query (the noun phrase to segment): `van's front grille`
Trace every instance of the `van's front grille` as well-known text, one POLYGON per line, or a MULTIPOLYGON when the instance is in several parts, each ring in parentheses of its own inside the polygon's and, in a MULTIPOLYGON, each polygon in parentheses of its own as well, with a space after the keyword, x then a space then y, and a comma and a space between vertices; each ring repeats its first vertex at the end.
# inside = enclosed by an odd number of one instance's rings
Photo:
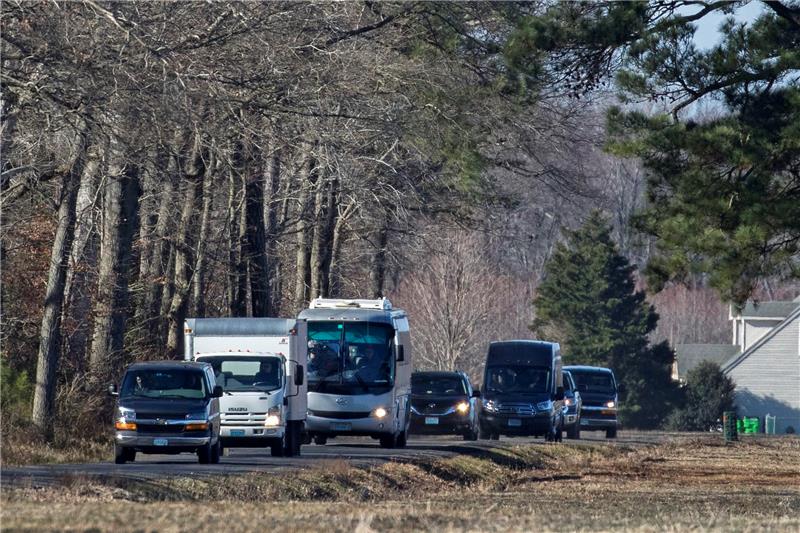
POLYGON ((536 413, 534 406, 528 403, 502 403, 497 406, 496 412, 500 414, 527 416, 532 416, 536 413))
POLYGON ((185 426, 182 424, 170 424, 166 425, 156 424, 137 424, 137 430, 139 433, 158 434, 163 434, 167 433, 174 434, 183 432, 185 426))

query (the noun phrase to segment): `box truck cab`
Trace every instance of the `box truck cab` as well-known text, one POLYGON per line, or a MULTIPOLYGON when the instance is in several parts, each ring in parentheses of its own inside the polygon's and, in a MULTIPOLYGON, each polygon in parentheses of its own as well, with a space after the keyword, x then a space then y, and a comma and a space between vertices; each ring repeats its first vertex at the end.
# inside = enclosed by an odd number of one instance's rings
POLYGON ((185 359, 208 363, 212 368, 218 384, 222 386, 223 395, 220 399, 221 422, 220 437, 223 447, 269 447, 273 456, 288 456, 299 455, 306 416, 306 391, 305 368, 307 359, 305 322, 300 320, 272 318, 214 318, 210 319, 187 319, 185 325, 185 359))
POLYGON ((492 342, 489 347, 485 369, 480 418, 480 433, 483 438, 497 439, 501 435, 532 436, 544 436, 547 441, 560 441, 563 422, 563 404, 564 396, 561 355, 558 343, 530 340, 513 340, 515 341, 492 342))
POLYGON ((405 447, 410 421, 410 403, 412 360, 408 318, 403 310, 393 309, 388 299, 365 300, 319 299, 311 301, 309 308, 300 313, 299 318, 307 322, 308 370, 308 398, 307 439, 323 445, 329 438, 341 435, 369 436, 380 440, 381 446, 386 448, 405 447))

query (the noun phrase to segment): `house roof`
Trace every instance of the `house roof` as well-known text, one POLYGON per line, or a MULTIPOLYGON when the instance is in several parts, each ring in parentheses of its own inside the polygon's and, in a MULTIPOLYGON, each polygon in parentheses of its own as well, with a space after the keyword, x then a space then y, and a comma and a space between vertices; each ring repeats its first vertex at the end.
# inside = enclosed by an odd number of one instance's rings
POLYGON ((800 306, 797 306, 783 321, 773 328, 743 353, 731 357, 726 363, 722 365, 722 370, 727 374, 737 366, 751 354, 760 348, 791 323, 800 316, 800 306))
POLYGON ((797 299, 793 301, 770 301, 757 303, 753 302, 747 302, 743 310, 741 311, 740 316, 744 317, 759 318, 784 318, 788 316, 800 306, 800 300, 797 299))
POLYGON ((677 344, 675 347, 678 374, 679 378, 685 378, 688 372, 704 361, 710 361, 722 365, 740 352, 739 346, 728 344, 677 344))

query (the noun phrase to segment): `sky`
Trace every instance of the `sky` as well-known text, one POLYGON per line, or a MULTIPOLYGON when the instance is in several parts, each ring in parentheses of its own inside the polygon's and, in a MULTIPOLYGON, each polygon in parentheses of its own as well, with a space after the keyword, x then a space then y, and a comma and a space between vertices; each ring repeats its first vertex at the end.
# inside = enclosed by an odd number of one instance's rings
MULTIPOLYGON (((719 43, 720 39, 719 27, 727 17, 725 14, 714 12, 702 18, 700 21, 696 22, 697 30, 695 34, 695 40, 696 46, 700 49, 708 49, 719 43)), ((736 9, 733 17, 739 22, 752 22, 762 13, 765 8, 762 2, 754 0, 736 9)), ((698 6, 681 10, 682 13, 691 14, 699 11, 698 6)))

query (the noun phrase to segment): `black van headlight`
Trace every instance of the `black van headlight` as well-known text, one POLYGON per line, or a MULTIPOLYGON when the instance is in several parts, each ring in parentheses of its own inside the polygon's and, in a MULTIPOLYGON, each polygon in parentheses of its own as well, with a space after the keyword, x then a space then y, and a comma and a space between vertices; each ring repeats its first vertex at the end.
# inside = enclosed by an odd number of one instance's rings
POLYGON ((536 408, 540 411, 548 411, 553 409, 553 403, 550 399, 546 401, 537 403, 536 408))
POLYGON ((496 403, 492 400, 488 399, 483 399, 482 402, 483 407, 486 411, 491 412, 495 412, 497 411, 497 407, 496 403))

